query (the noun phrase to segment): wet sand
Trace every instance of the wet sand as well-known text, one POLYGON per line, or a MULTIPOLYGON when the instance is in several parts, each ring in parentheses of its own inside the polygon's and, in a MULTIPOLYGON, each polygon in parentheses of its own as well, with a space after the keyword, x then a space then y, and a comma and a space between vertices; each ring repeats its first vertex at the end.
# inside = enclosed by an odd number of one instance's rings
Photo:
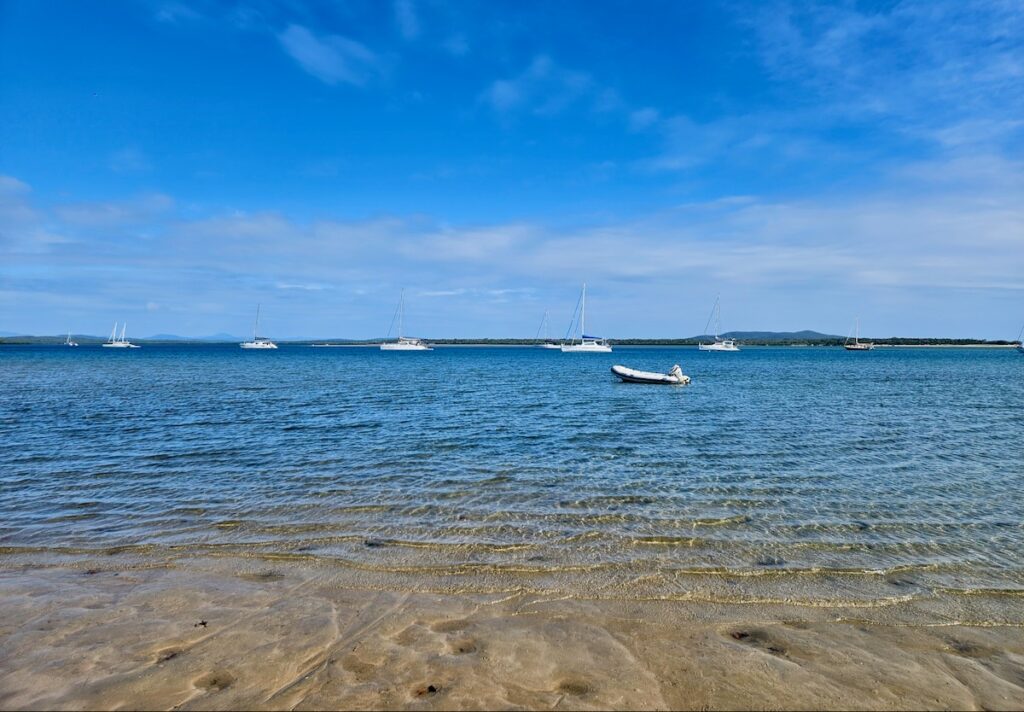
POLYGON ((1024 706, 1024 636, 1019 625, 960 625, 941 621, 907 624, 897 615, 822 607, 670 601, 601 600, 519 592, 472 594, 372 590, 351 585, 315 567, 185 570, 170 568, 8 568, 0 569, 0 707, 7 709, 323 709, 327 708, 494 709, 773 709, 1019 709, 1024 706))

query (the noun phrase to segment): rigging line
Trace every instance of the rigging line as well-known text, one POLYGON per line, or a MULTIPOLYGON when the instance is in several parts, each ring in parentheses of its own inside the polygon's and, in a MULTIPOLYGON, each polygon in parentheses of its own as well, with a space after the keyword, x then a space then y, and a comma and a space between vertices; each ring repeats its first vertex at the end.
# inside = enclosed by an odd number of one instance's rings
POLYGON ((707 336, 711 333, 708 331, 711 322, 714 318, 716 309, 718 306, 720 295, 716 297, 715 304, 712 309, 705 327, 704 331, 703 336, 707 336))
POLYGON ((583 296, 582 291, 578 298, 577 303, 573 313, 571 321, 566 333, 565 340, 570 340, 570 335, 576 322, 580 307, 583 296))
POLYGON ((393 329, 396 321, 398 317, 399 312, 402 306, 402 299, 397 306, 390 325, 385 338, 386 339, 390 338, 393 329))

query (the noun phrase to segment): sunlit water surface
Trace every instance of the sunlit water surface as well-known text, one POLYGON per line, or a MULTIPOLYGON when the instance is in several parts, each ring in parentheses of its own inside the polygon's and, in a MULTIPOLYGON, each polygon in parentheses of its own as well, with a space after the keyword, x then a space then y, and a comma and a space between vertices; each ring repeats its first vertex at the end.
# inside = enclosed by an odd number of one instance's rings
POLYGON ((94 347, 5 347, 0 350, 0 561, 12 566, 72 566, 97 559, 172 566, 227 557, 266 567, 305 563, 371 585, 461 591, 532 590, 594 596, 877 606, 896 601, 945 595, 1003 600, 998 619, 1021 607, 1024 583, 1024 357, 1005 349, 880 349, 866 354, 821 348, 748 348, 737 354, 700 353, 693 349, 619 348, 612 354, 570 354, 526 348, 441 348, 429 353, 383 353, 375 349, 284 346, 275 352, 245 352, 234 346, 150 346, 118 352, 94 347), (637 386, 615 382, 608 369, 614 362, 664 372, 677 361, 694 380, 689 387, 637 386))

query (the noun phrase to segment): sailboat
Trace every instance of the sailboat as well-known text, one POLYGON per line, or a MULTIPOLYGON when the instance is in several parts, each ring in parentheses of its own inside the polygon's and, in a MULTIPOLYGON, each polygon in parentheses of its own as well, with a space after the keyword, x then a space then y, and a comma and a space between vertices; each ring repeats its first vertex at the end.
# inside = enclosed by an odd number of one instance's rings
MULTIPOLYGON (((586 283, 583 283, 579 306, 580 319, 576 323, 574 313, 574 322, 578 328, 569 342, 561 344, 560 348, 563 353, 603 353, 612 352, 612 347, 605 338, 586 335, 585 331, 585 313, 586 283)), ((570 332, 574 324, 570 323, 570 332)))
POLYGON ((741 351, 733 339, 724 339, 719 336, 720 330, 720 296, 716 296, 716 300, 704 331, 707 332, 712 320, 715 320, 715 335, 713 343, 700 343, 698 347, 700 351, 733 352, 741 351))
POLYGON ((140 346, 133 344, 126 340, 125 336, 126 328, 126 321, 122 326, 120 335, 117 334, 117 322, 115 322, 112 332, 106 343, 102 344, 103 347, 110 348, 140 348, 140 346))
POLYGON ((1016 349, 1018 353, 1024 353, 1024 341, 1022 341, 1022 337, 1024 337, 1024 327, 1023 325, 1019 334, 1018 333, 1016 349))
POLYGON ((76 347, 80 345, 76 342, 71 340, 71 335, 69 330, 66 340, 65 339, 64 345, 68 347, 76 347))
POLYGON ((548 329, 549 325, 548 314, 548 310, 545 310, 541 324, 537 332, 535 339, 537 347, 543 349, 559 350, 562 347, 560 343, 550 338, 548 329), (540 334, 543 329, 544 335, 544 340, 540 342, 540 334))
POLYGON ((391 331, 397 318, 398 324, 398 337, 397 341, 386 341, 380 344, 380 350, 395 351, 432 351, 431 347, 418 338, 404 336, 404 288, 401 292, 399 304, 393 319, 386 338, 390 337, 391 331))
POLYGON ((844 344, 844 348, 849 351, 869 351, 874 348, 874 344, 870 342, 859 342, 859 316, 855 321, 853 338, 852 343, 849 334, 844 344))
POLYGON ((254 328, 252 341, 243 342, 239 344, 242 349, 278 349, 277 345, 268 338, 264 337, 258 336, 260 311, 260 305, 258 304, 255 324, 254 328))

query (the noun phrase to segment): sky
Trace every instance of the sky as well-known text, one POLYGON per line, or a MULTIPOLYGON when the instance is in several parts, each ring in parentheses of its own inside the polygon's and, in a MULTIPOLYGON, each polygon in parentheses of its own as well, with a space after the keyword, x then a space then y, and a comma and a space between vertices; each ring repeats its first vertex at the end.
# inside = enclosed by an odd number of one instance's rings
POLYGON ((385 333, 404 288, 407 332, 424 337, 534 337, 547 308, 554 336, 562 335, 586 281, 588 330, 609 337, 685 337, 702 333, 717 295, 721 295, 722 330, 812 330, 845 335, 859 315, 862 335, 1015 338, 1024 321, 1024 3, 1014 0, 802 3, 762 2, 351 0, 347 2, 0 0, 0 332, 107 334, 115 321, 128 321, 129 336, 246 334, 261 303, 263 332, 272 337, 378 337, 385 333))

